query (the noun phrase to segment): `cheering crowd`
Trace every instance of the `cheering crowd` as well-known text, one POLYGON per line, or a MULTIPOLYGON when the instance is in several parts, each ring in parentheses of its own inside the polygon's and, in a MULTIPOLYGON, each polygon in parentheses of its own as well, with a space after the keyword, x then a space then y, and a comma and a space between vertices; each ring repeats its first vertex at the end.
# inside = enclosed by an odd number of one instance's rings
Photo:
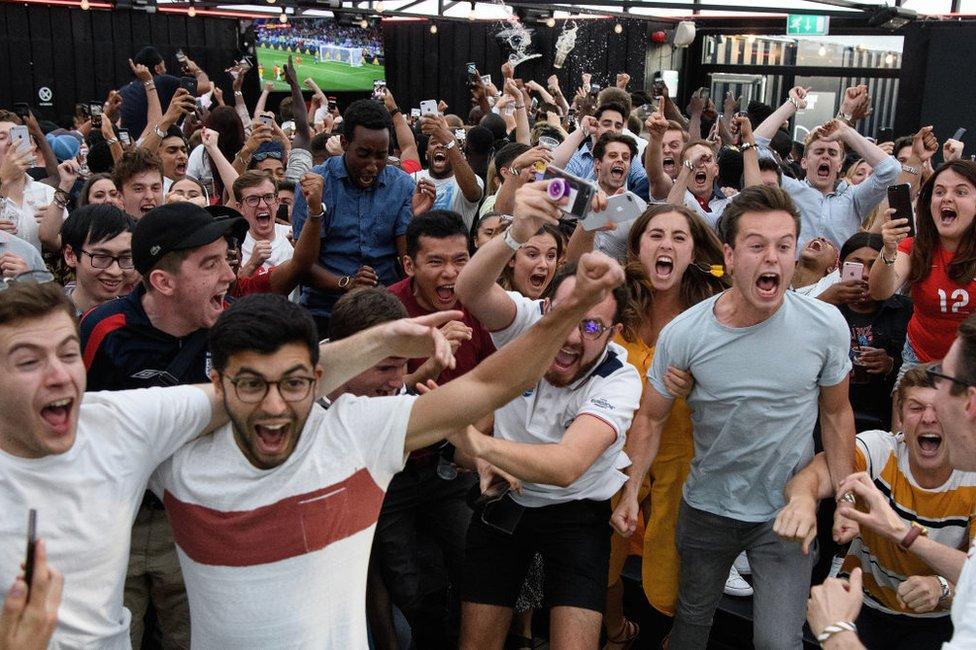
POLYGON ((0 577, 4 585, 0 648, 61 648, 399 648, 397 619, 406 619, 410 648, 533 648, 544 634, 552 648, 705 647, 722 594, 753 598, 753 643, 760 648, 801 648, 805 629, 827 648, 971 648, 976 644, 976 567, 965 559, 976 524, 976 167, 955 139, 940 143, 927 125, 892 142, 877 142, 856 130, 872 103, 865 86, 847 88, 837 115, 797 143, 787 123, 806 103, 806 88, 794 87, 778 108, 727 96, 719 108, 700 90, 681 108, 663 87, 635 89, 626 73, 601 90, 586 73, 567 98, 555 77, 524 81, 505 63, 497 86, 472 70, 470 107, 401 108, 388 87, 342 108, 286 65, 290 95, 270 112, 268 88, 251 108, 241 92, 249 63, 232 67, 234 96, 226 100, 207 72, 185 57, 177 77, 153 47, 131 58, 132 82, 110 93, 99 112, 81 104, 71 124, 41 124, 29 110, 0 110, 0 577), (657 635, 624 616, 622 573, 627 556, 637 553, 645 599, 670 625, 657 635), (38 538, 25 557, 32 509, 38 538))

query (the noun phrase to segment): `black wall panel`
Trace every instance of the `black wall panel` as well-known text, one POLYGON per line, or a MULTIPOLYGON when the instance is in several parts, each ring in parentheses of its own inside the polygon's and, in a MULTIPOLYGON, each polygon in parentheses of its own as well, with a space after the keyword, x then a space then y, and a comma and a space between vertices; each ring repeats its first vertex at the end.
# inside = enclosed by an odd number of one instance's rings
POLYGON ((972 153, 976 135, 976 74, 972 65, 973 42, 976 38, 976 22, 971 21, 913 23, 909 28, 906 36, 895 128, 897 136, 913 132, 920 126, 931 125, 940 141, 950 137, 959 126, 969 130, 963 140, 966 144, 966 154, 972 153))
MULTIPOLYGON (((0 107, 10 107, 13 102, 29 102, 41 118, 62 121, 72 114, 75 101, 104 100, 109 90, 119 88, 133 79, 127 60, 144 45, 153 44, 161 51, 171 71, 175 68, 175 51, 181 47, 205 69, 224 91, 226 100, 232 101, 231 80, 223 71, 237 58, 237 20, 221 18, 127 11, 83 10, 64 7, 1 3, 0 8, 0 55, 6 63, 6 74, 0 75, 0 107), (38 88, 46 86, 53 90, 53 107, 39 107, 38 88)), ((252 72, 244 92, 253 106, 257 94, 256 73, 252 72)))

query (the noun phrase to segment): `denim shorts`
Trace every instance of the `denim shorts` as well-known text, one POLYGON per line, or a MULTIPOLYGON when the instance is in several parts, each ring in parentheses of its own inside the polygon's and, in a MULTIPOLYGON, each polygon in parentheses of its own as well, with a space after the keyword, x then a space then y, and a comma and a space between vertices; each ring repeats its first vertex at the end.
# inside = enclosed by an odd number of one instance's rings
POLYGON ((901 380, 909 369, 916 367, 922 363, 918 358, 916 353, 911 344, 910 340, 906 337, 902 352, 902 363, 892 390, 893 395, 897 390, 901 380))

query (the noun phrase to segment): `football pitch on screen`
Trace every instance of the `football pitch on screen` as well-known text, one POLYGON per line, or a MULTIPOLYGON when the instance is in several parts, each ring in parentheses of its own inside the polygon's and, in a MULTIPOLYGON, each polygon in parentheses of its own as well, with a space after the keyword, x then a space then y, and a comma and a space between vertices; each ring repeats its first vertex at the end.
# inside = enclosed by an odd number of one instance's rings
POLYGON ((264 47, 257 47, 257 62, 262 67, 262 89, 265 81, 274 81, 274 91, 286 91, 290 89, 284 79, 283 70, 289 54, 292 55, 299 83, 303 83, 306 78, 312 78, 324 92, 335 91, 371 91, 375 79, 385 79, 385 69, 383 65, 374 65, 366 62, 360 67, 353 67, 343 63, 318 61, 317 57, 311 55, 291 53, 286 50, 277 50, 264 47), (282 71, 280 80, 276 80, 274 70, 276 64, 282 71))

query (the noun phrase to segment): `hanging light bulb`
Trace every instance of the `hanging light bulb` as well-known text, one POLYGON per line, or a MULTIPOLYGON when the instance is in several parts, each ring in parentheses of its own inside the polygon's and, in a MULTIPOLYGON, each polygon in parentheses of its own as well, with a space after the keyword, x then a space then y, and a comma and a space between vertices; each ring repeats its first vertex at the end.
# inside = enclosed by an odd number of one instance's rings
POLYGON ((887 53, 884 59, 885 64, 890 66, 891 65, 895 62, 895 58, 894 54, 889 52, 890 53, 887 53))
POLYGON ((369 27, 369 23, 367 19, 363 18, 360 22, 359 24, 362 29, 366 29, 369 27))
POLYGON ((187 16, 191 18, 195 17, 196 15, 196 10, 194 6, 192 5, 191 4, 187 11, 187 16))
POLYGON ((616 23, 613 29, 616 34, 620 34, 623 32, 623 28, 622 24, 618 23, 616 23))
POLYGON ((472 21, 476 20, 477 16, 476 6, 476 2, 472 1, 471 4, 471 9, 468 15, 468 21, 472 21))
POLYGON ((80 5, 81 10, 86 10, 86 11, 90 9, 90 5, 88 0, 81 0, 80 5))
POLYGON ((435 34, 436 35, 438 31, 438 28, 436 24, 432 24, 429 30, 431 34, 435 34))
POLYGON ((550 16, 545 22, 545 25, 550 28, 554 28, 556 24, 555 18, 550 16))
POLYGON ((381 13, 385 10, 385 6, 383 2, 379 1, 374 4, 374 8, 376 12, 381 13))
POLYGON ((279 16, 278 20, 282 23, 287 23, 288 19, 287 14, 283 11, 282 11, 279 16))
POLYGON ((823 45, 821 45, 818 50, 818 55, 822 57, 826 55, 827 51, 826 47, 823 45))
POLYGON ((273 4, 277 1, 275 0, 266 0, 268 4, 273 4))

